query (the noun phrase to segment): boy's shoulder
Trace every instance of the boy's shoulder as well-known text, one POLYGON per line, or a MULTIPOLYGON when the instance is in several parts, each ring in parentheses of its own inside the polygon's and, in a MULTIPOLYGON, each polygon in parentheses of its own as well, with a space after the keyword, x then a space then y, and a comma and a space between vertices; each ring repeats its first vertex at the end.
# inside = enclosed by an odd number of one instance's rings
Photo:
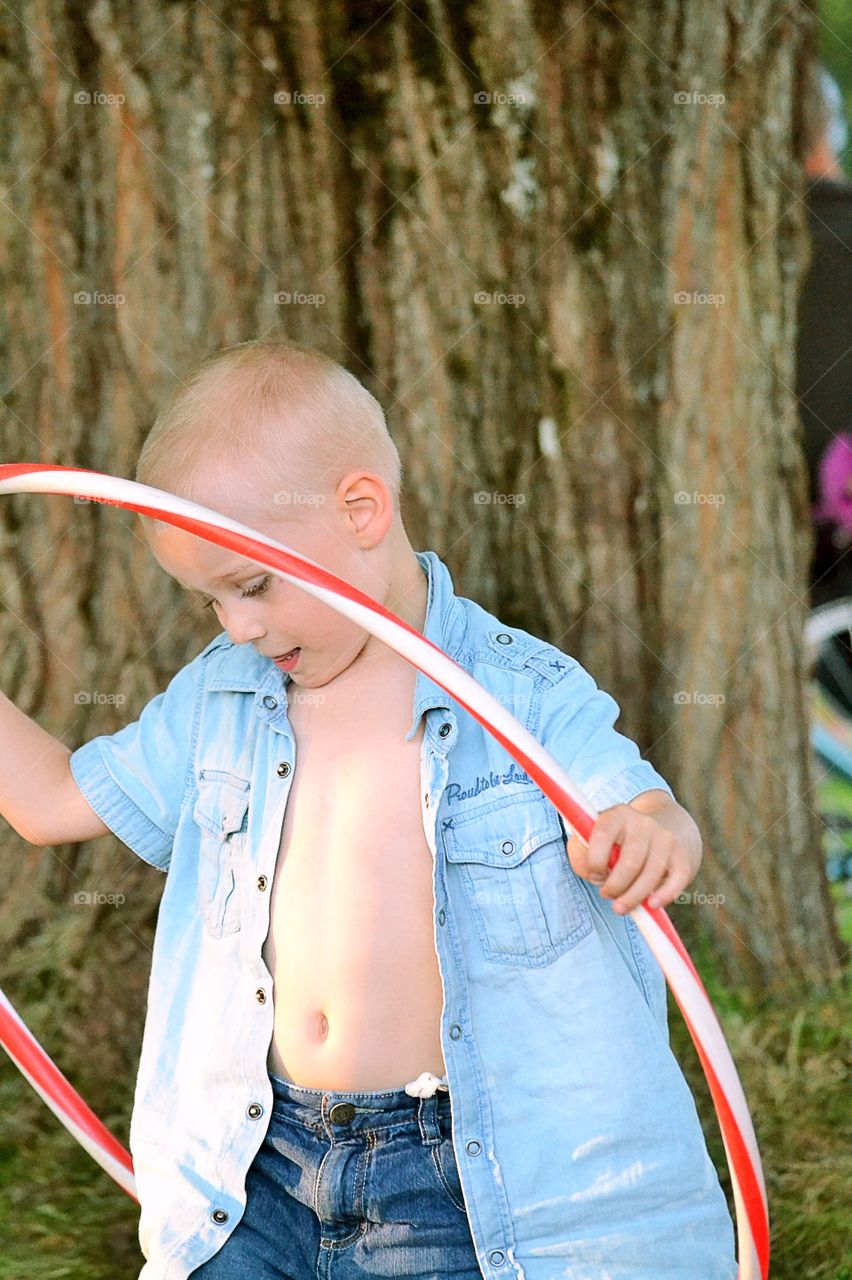
POLYGON ((472 667, 482 664, 493 666, 506 672, 534 678, 538 684, 555 685, 580 663, 553 644, 521 627, 508 624, 476 602, 464 597, 456 597, 466 614, 465 655, 472 667))
POLYGON ((480 667, 484 684, 489 671, 534 678, 539 686, 556 684, 572 669, 578 665, 575 660, 552 644, 522 627, 509 624, 475 600, 458 593, 447 565, 436 551, 417 552, 417 557, 429 577, 430 593, 425 635, 471 673, 480 667))

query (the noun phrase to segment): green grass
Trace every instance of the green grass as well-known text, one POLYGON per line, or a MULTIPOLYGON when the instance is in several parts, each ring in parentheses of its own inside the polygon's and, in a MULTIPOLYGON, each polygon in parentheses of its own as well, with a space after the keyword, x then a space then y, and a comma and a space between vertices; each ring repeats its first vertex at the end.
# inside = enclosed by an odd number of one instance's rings
MULTIPOLYGON (((726 990, 713 982, 704 965, 701 970, 723 1026, 749 1102, 764 1164, 772 1220, 772 1280, 852 1280, 852 1216, 848 1207, 852 1173, 849 1086, 852 1070, 849 1030, 852 1025, 852 992, 840 982, 795 1007, 726 990)), ((136 1238, 138 1208, 75 1143, 9 1062, 0 1062, 0 1241, 0 1280, 136 1280, 143 1261, 136 1238)), ((673 1050, 693 1090, 709 1148, 731 1203, 724 1153, 710 1096, 693 1046, 677 1008, 672 1004, 670 1023, 673 1050)), ((119 1116, 103 1117, 117 1135, 127 1128, 119 1116)))
MULTIPOLYGON (((111 1180, 65 1130, 12 1064, 4 1058, 0 1063, 0 1280, 136 1280, 144 1262, 137 1240, 138 1206, 111 1180)), ((122 1128, 113 1116, 109 1127, 119 1134, 122 1128)))

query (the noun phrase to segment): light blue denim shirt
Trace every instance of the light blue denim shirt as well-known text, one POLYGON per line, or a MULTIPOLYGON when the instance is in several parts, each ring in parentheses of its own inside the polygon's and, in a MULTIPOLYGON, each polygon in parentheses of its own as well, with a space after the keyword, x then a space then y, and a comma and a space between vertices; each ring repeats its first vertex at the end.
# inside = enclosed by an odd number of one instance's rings
MULTIPOLYGON (((618 916, 596 888, 573 874, 559 812, 493 737, 439 686, 418 670, 408 741, 425 715, 421 760, 421 815, 433 860, 434 938, 444 992, 440 1034, 453 1108, 453 1141, 480 1270, 490 1280, 734 1280, 736 1269, 732 1223, 689 1089, 668 1045, 665 978, 631 918, 618 916)), ((234 646, 223 631, 146 706, 137 720, 112 735, 97 736, 70 755, 71 772, 93 809, 128 847, 166 875, 155 936, 147 1013, 129 1137, 141 1203, 139 1238, 146 1261, 139 1280, 183 1280, 220 1248, 245 1211, 245 1175, 264 1138, 273 1098, 266 1065, 273 1029, 274 983, 261 951, 270 925, 270 890, 298 752, 287 714, 287 676, 249 644, 234 646)), ((416 553, 429 582, 424 634, 490 690, 543 743, 600 810, 649 789, 671 790, 632 742, 612 728, 620 708, 573 658, 455 593, 450 573, 437 554, 416 553)))

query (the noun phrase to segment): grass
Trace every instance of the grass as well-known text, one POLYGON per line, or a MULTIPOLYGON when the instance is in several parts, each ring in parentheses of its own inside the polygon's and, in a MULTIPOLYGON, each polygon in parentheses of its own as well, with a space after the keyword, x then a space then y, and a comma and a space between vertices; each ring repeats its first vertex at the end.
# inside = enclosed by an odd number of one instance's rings
MULTIPOLYGON (((137 1240, 138 1206, 105 1174, 67 1132, 6 1058, 0 1061, 0 1251, 0 1280, 136 1280, 144 1262, 137 1240)), ((116 1117, 103 1117, 117 1136, 125 1127, 116 1117)))
MULTIPOLYGON (((852 1128, 850 1124, 849 1081, 852 1076, 849 1030, 852 1025, 852 995, 847 984, 837 983, 794 1008, 718 987, 702 967, 702 976, 717 1010, 745 1089, 763 1158, 772 1220, 772 1280, 852 1280, 852 1218, 848 1206, 848 1190, 852 1182, 852 1128)), ((0 1280, 136 1280, 143 1262, 136 1238, 138 1207, 105 1175, 67 1133, 8 1061, 0 1061, 0 1241, 0 1280)), ((711 1099, 692 1042, 675 1005, 670 1020, 672 1047, 694 1093, 710 1151, 731 1204, 726 1164, 711 1099)), ((102 1117, 119 1136, 127 1130, 120 1113, 102 1117)))

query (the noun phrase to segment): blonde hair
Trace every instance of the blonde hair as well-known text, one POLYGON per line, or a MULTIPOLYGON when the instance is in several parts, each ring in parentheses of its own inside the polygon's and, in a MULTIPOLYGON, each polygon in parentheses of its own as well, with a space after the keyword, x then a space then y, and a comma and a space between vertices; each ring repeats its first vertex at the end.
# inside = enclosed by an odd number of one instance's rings
POLYGON ((144 442, 135 469, 136 481, 203 503, 205 475, 221 479, 247 468, 280 514, 299 517, 311 513, 311 504, 333 494, 338 482, 353 469, 364 469, 381 475, 390 493, 398 516, 403 471, 398 451, 389 433, 381 405, 353 375, 325 354, 281 338, 245 342, 213 353, 192 370, 157 417, 144 442))

